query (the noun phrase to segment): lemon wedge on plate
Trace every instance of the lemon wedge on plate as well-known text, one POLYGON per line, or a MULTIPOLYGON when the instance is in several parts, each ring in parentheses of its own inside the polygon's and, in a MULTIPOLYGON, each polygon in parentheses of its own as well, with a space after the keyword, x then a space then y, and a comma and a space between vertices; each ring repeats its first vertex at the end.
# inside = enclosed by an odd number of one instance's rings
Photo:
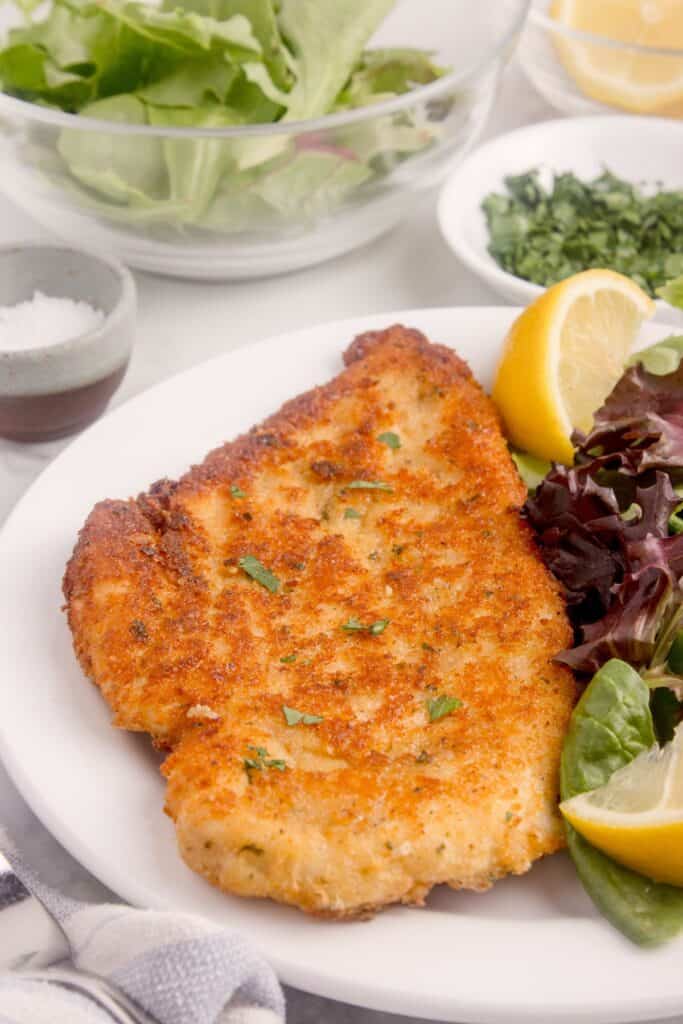
POLYGON ((508 335, 494 384, 493 395, 512 444, 538 457, 570 464, 573 460, 572 433, 574 429, 589 431, 594 415, 621 376, 642 322, 655 312, 655 304, 639 286, 629 279, 612 271, 596 269, 575 275, 551 287, 528 307, 514 323, 508 335))
POLYGON ((577 38, 559 37, 555 39, 561 57, 567 69, 584 93, 601 102, 638 113, 683 116, 683 54, 677 55, 676 49, 683 51, 683 4, 677 0, 554 0, 550 10, 551 16, 571 29, 603 37, 614 42, 669 51, 651 53, 625 46, 611 46, 577 38))
POLYGON ((579 795, 561 804, 560 808, 565 818, 586 840, 621 864, 653 880, 683 887, 683 726, 679 726, 671 743, 662 749, 656 747, 641 754, 629 764, 615 772, 607 784, 593 791, 579 795))

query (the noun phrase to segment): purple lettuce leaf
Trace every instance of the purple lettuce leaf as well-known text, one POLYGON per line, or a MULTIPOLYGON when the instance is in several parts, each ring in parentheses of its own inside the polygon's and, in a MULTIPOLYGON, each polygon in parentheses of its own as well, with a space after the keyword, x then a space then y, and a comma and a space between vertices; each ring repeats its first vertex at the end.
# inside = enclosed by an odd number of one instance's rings
POLYGON ((581 625, 578 630, 581 642, 571 650, 564 651, 555 659, 581 673, 595 673, 609 658, 618 657, 637 668, 651 664, 663 625, 680 606, 683 595, 679 581, 683 568, 683 535, 666 538, 647 537, 627 545, 626 559, 633 568, 614 589, 612 602, 606 614, 596 622, 581 625))
POLYGON ((571 616, 576 626, 595 621, 607 612, 614 600, 614 591, 632 568, 633 543, 651 536, 661 538, 667 535, 669 517, 680 501, 665 473, 657 472, 650 486, 636 487, 628 513, 621 513, 615 491, 597 483, 590 474, 590 465, 569 469, 555 465, 525 507, 525 514, 536 531, 536 539, 544 562, 563 585, 571 616))
POLYGON ((598 468, 603 468, 610 463, 610 457, 614 457, 620 471, 631 475, 641 473, 648 469, 681 469, 683 465, 683 364, 670 374, 658 375, 649 373, 642 364, 637 364, 626 371, 602 407, 596 414, 592 431, 585 437, 575 435, 578 446, 577 461, 582 464, 598 460, 598 468))

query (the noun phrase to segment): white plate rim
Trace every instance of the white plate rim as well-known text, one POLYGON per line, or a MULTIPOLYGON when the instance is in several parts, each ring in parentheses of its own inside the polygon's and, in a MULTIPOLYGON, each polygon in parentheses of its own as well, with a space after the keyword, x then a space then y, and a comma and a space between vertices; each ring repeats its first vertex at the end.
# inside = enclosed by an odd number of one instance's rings
MULTIPOLYGON (((683 980, 674 995, 654 999, 649 995, 635 1004, 619 995, 599 999, 577 998, 571 1005, 539 1003, 531 997, 510 1007, 493 991, 466 997, 454 992, 446 997, 406 987, 404 979, 390 990, 386 984, 370 985, 355 978, 340 978, 331 970, 270 957, 283 980, 307 991, 371 1008, 438 1019, 467 1021, 473 1024, 529 1024, 533 1021, 550 1020, 567 1024, 581 1020, 604 1024, 675 1016, 683 1006, 683 980)), ((110 424, 145 406, 152 396, 193 376, 200 376, 247 350, 253 359, 274 347, 305 338, 313 341, 322 330, 339 334, 339 354, 354 334, 396 322, 415 324, 438 341, 440 326, 448 320, 471 317, 488 322, 500 337, 518 311, 510 307, 461 307, 457 309, 412 310, 352 318, 299 331, 287 332, 254 345, 216 358, 170 378, 119 407, 85 433, 54 460, 15 507, 0 534, 0 566, 5 558, 8 541, 39 484, 51 475, 58 476, 61 467, 87 438, 96 437, 104 422, 110 424)), ((170 905, 116 865, 95 863, 81 837, 64 824, 59 812, 36 788, 27 765, 14 745, 5 700, 0 721, 0 753, 10 774, 31 807, 59 841, 95 875, 134 904, 161 907, 170 905)), ((552 944, 560 937, 551 922, 543 931, 543 941, 552 944)), ((470 925, 473 943, 481 940, 482 925, 478 920, 470 925)), ((620 948, 631 950, 605 926, 599 934, 607 934, 620 948)), ((387 910, 381 920, 393 920, 397 913, 410 914, 414 912, 387 910)), ((313 926, 322 930, 325 925, 313 921, 313 926)), ((585 930, 587 937, 594 929, 592 925, 585 930)), ((336 928, 351 928, 356 926, 340 925, 336 928)), ((639 954, 651 960, 652 954, 639 954)), ((491 931, 485 924, 482 932, 491 931)))

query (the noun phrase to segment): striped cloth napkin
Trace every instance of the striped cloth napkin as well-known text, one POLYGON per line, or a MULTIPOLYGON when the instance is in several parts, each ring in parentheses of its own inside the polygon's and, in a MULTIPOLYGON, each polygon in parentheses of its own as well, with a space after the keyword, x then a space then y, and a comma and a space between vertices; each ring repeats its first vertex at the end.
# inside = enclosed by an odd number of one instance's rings
POLYGON ((5 833, 0 833, 0 869, 0 963, 16 968, 0 975, 0 1024, 138 1024, 280 1024, 284 1019, 284 998, 273 971, 238 933, 191 915, 139 910, 120 904, 90 905, 68 899, 41 883, 24 862, 5 833))

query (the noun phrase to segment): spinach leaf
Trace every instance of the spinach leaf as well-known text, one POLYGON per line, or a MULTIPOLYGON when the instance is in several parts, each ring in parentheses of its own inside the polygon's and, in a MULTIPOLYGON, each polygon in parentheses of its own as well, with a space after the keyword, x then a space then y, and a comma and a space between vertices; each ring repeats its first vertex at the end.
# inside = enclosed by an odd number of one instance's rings
MULTIPOLYGON (((561 766, 561 796, 565 800, 605 784, 617 769, 624 766, 655 743, 655 732, 649 706, 650 690, 635 670, 624 662, 613 658, 598 671, 584 693, 573 714, 563 750, 561 766)), ((656 946, 674 937, 683 929, 683 890, 652 881, 621 866, 588 843, 571 826, 566 825, 569 850, 582 884, 597 907, 613 925, 634 942, 643 946, 656 946)))

